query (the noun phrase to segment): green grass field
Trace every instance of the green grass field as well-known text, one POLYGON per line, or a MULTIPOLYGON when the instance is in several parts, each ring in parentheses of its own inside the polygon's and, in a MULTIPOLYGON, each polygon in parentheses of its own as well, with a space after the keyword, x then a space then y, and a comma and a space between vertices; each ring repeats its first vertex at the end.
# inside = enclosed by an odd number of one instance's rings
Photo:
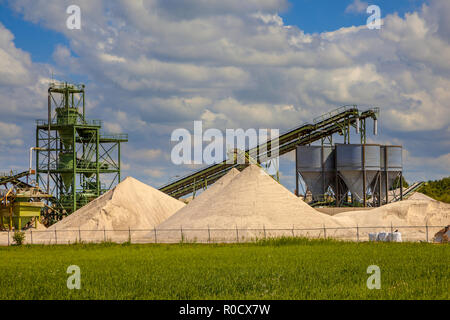
POLYGON ((0 299, 449 299, 449 278, 450 246, 421 243, 350 243, 327 240, 282 239, 249 244, 217 245, 183 244, 171 245, 149 245, 83 244, 67 246, 29 246, 0 248, 0 299), (66 281, 69 276, 66 272, 68 265, 78 265, 81 269, 81 290, 67 290, 66 281), (378 265, 381 270, 381 290, 369 290, 365 284, 369 276, 366 272, 368 265, 378 265))

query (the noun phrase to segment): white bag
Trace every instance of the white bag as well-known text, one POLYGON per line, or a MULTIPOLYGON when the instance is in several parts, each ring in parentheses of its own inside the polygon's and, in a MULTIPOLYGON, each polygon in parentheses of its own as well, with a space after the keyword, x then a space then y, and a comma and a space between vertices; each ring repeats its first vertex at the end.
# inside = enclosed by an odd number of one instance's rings
POLYGON ((378 233, 377 237, 377 241, 386 242, 384 241, 389 241, 388 238, 388 234, 385 232, 382 232, 378 233))
POLYGON ((391 235, 391 241, 394 242, 402 242, 402 240, 401 233, 399 232, 395 232, 389 235, 391 235))
POLYGON ((377 238, 378 234, 376 233, 369 233, 369 241, 377 241, 377 238))

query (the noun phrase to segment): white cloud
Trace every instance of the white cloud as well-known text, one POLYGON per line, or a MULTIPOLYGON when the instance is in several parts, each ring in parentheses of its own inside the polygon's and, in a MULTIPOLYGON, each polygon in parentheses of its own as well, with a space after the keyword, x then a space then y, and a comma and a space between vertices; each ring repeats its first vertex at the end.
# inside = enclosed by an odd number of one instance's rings
POLYGON ((20 135, 21 131, 20 127, 14 124, 4 123, 5 122, 0 122, 0 135, 2 138, 3 139, 8 139, 16 137, 20 135))
MULTIPOLYGON (((286 26, 278 13, 286 7, 286 1, 270 0, 189 1, 171 0, 125 1, 77 1, 82 10, 82 30, 69 30, 64 28, 66 1, 16 0, 9 3, 27 19, 62 33, 70 40, 70 45, 56 47, 53 57, 60 72, 81 74, 88 78, 88 109, 90 117, 104 119, 109 132, 118 129, 130 133, 129 151, 124 156, 128 164, 138 158, 153 160, 162 168, 165 154, 170 154, 170 132, 177 127, 191 128, 193 120, 203 119, 208 127, 229 128, 267 127, 285 129, 299 125, 344 103, 381 106, 381 128, 393 135, 402 135, 399 143, 410 144, 414 141, 423 141, 427 132, 432 131, 443 140, 449 139, 450 49, 450 25, 446 17, 450 14, 450 5, 444 1, 432 1, 420 10, 403 16, 386 15, 382 30, 370 30, 365 26, 356 26, 319 34, 306 34, 294 26, 286 26), (147 148, 161 151, 160 155, 147 152, 147 148)), ((15 116, 9 120, 22 124, 19 119, 33 108, 33 115, 45 116, 45 77, 49 77, 48 68, 32 63, 28 54, 14 47, 11 32, 0 28, 0 55, 6 51, 5 61, 15 69, 5 71, 3 79, 9 83, 0 89, 0 96, 15 116)), ((348 12, 362 12, 368 7, 366 2, 356 0, 347 8, 348 12)), ((436 158, 444 151, 435 151, 436 158)))
POLYGON ((138 149, 140 150, 135 150, 130 153, 127 154, 128 158, 129 158, 140 161, 150 161, 155 160, 163 156, 163 151, 158 149, 138 149))
POLYGON ((365 12, 365 11, 369 5, 367 2, 359 0, 355 0, 349 5, 348 5, 345 11, 347 13, 360 13, 365 12))
POLYGON ((160 178, 164 176, 165 174, 164 170, 158 169, 145 169, 144 172, 145 174, 150 176, 151 177, 156 178, 160 178))

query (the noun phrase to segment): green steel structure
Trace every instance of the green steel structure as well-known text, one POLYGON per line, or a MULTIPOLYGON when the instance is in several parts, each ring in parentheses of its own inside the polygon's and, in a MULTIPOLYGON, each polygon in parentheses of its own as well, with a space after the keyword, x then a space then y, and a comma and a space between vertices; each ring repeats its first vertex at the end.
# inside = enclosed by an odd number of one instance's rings
MULTIPOLYGON (((333 143, 332 136, 337 133, 343 136, 345 143, 350 143, 350 128, 361 124, 359 128, 361 143, 366 143, 366 119, 372 118, 376 122, 379 115, 379 108, 370 108, 361 112, 356 105, 343 106, 313 120, 313 123, 305 124, 280 135, 277 141, 273 140, 268 142, 253 149, 244 151, 249 155, 258 155, 254 157, 259 163, 272 159, 272 151, 278 150, 276 154, 280 156, 294 150, 300 145, 307 145, 317 141, 325 142, 333 143)), ((200 189, 204 189, 209 185, 218 180, 234 167, 241 171, 246 166, 245 164, 229 163, 225 160, 223 162, 206 167, 161 187, 159 190, 177 198, 193 193, 200 189)))
POLYGON ((53 210, 48 210, 48 214, 57 219, 64 215, 70 214, 102 194, 121 181, 121 143, 127 142, 129 137, 125 134, 106 135, 101 132, 102 124, 101 120, 90 120, 86 119, 85 96, 85 86, 65 83, 53 83, 48 90, 48 118, 44 120, 37 120, 36 135, 36 181, 40 188, 53 196, 50 201, 53 210))

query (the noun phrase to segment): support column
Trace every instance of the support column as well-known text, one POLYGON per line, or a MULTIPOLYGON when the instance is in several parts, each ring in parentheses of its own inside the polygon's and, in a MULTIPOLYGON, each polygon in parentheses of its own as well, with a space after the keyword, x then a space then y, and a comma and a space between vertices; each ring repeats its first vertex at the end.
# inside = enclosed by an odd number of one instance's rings
POLYGON ((76 191, 76 187, 77 161, 76 142, 76 128, 77 127, 73 126, 73 137, 72 141, 73 145, 72 144, 73 158, 73 168, 72 175, 73 173, 72 190, 72 195, 73 199, 72 203, 73 203, 72 209, 72 213, 76 211, 77 207, 76 191))
POLYGON ((384 189, 385 187, 385 195, 386 199, 385 200, 387 205, 389 202, 389 196, 388 191, 389 193, 388 182, 389 175, 388 172, 388 157, 387 148, 385 148, 385 184, 384 189))
POLYGON ((402 170, 400 173, 400 200, 403 201, 403 179, 402 170))
POLYGON ((36 185, 38 188, 39 184, 39 170, 38 172, 39 166, 39 130, 37 126, 36 128, 36 148, 37 148, 35 153, 36 155, 36 171, 35 175, 36 181, 36 185))
POLYGON ((97 197, 100 196, 101 192, 100 179, 99 175, 100 173, 100 159, 99 154, 100 136, 100 131, 98 128, 96 131, 96 185, 97 197))
POLYGON ((365 159, 365 153, 366 149, 364 144, 362 147, 362 153, 363 175, 363 206, 366 207, 367 207, 366 187, 366 181, 367 177, 366 176, 365 159))
POLYGON ((51 93, 49 88, 48 95, 48 131, 47 129, 48 135, 48 142, 47 149, 48 147, 47 154, 48 157, 47 162, 47 194, 50 194, 50 166, 51 146, 51 93))
POLYGON ((380 170, 379 174, 378 189, 378 195, 379 193, 378 198, 379 196, 378 206, 381 207, 382 205, 382 190, 381 192, 382 188, 382 173, 380 170))
POLYGON ((299 196, 299 191, 298 174, 298 148, 296 148, 295 153, 295 175, 296 189, 295 194, 298 198, 299 196))
POLYGON ((118 174, 118 183, 122 182, 121 181, 121 144, 122 143, 118 142, 118 171, 119 169, 118 174))

